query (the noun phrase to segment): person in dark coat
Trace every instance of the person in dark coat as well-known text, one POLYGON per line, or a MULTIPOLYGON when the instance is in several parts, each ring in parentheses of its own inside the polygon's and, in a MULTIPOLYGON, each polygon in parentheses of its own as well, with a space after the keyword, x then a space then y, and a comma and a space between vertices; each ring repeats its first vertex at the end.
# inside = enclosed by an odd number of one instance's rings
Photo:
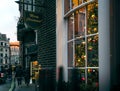
POLYGON ((22 82, 23 72, 22 66, 20 66, 16 68, 16 72, 15 77, 17 80, 18 86, 21 86, 22 82))
POLYGON ((27 68, 26 69, 24 74, 25 84, 28 86, 30 82, 30 68, 29 67, 27 68))

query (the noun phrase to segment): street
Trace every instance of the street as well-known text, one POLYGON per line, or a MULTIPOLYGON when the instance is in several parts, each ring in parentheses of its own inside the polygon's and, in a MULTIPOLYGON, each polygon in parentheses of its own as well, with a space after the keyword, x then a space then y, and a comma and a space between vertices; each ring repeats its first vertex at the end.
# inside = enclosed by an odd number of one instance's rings
POLYGON ((26 86, 26 85, 23 79, 22 81, 22 85, 19 87, 16 80, 15 81, 15 86, 16 86, 14 91, 35 91, 35 84, 29 84, 29 86, 26 86))
POLYGON ((24 84, 23 83, 21 87, 17 87, 16 86, 15 91, 35 91, 35 87, 34 84, 29 84, 31 85, 27 86, 24 84))
POLYGON ((11 85, 11 81, 9 80, 7 80, 6 83, 2 84, 0 84, 0 91, 9 91, 11 85))

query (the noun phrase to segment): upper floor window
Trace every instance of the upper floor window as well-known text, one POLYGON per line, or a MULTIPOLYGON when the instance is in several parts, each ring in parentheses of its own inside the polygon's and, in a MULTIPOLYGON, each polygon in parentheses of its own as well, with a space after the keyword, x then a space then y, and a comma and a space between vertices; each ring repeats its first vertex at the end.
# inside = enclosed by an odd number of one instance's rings
POLYGON ((1 53, 3 50, 3 48, 0 48, 1 53))
POLYGON ((3 53, 0 53, 0 56, 3 57, 3 53))
POLYGON ((4 43, 2 42, 0 44, 2 47, 4 43))
POLYGON ((0 63, 3 63, 3 59, 0 59, 0 63))
POLYGON ((24 3, 25 3, 24 8, 24 10, 29 11, 35 11, 35 7, 34 3, 35 5, 35 0, 25 0, 24 3))

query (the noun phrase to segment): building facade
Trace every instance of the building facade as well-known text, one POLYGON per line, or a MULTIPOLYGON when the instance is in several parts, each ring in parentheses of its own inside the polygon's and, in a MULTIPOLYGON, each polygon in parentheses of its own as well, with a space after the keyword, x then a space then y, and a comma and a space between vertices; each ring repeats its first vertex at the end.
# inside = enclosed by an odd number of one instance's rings
POLYGON ((6 34, 4 34, 0 33, 0 66, 2 66, 8 68, 11 63, 10 58, 10 49, 9 42, 9 38, 6 37, 6 34))
POLYGON ((35 10, 33 6, 28 4, 33 4, 35 3, 34 0, 30 1, 32 0, 20 0, 17 2, 19 5, 20 16, 17 26, 17 30, 18 28, 17 33, 17 38, 19 42, 20 40, 20 51, 21 49, 20 54, 20 59, 22 63, 21 63, 25 68, 30 66, 31 62, 30 64, 31 61, 36 61, 37 59, 37 48, 36 50, 37 46, 36 37, 37 30, 34 30, 36 29, 30 27, 27 20, 25 19, 28 19, 24 17, 27 17, 27 13, 29 15, 30 12, 34 12, 35 10))
POLYGON ((20 56, 19 58, 20 53, 18 52, 20 52, 19 47, 19 42, 18 41, 16 42, 10 42, 10 46, 11 56, 11 65, 15 65, 14 66, 17 64, 21 64, 19 60, 20 56))

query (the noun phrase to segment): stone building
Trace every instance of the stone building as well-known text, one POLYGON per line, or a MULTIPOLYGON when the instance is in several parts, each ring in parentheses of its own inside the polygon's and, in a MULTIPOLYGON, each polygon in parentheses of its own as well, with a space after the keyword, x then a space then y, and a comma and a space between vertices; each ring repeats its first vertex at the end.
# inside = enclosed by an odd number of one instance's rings
POLYGON ((8 68, 11 63, 10 58, 10 51, 9 38, 6 37, 6 34, 4 34, 0 33, 0 66, 2 66, 8 68))
POLYGON ((10 46, 11 56, 11 65, 21 64, 19 60, 20 59, 19 54, 20 56, 19 51, 20 53, 19 46, 19 41, 14 41, 16 42, 10 42, 10 46))

